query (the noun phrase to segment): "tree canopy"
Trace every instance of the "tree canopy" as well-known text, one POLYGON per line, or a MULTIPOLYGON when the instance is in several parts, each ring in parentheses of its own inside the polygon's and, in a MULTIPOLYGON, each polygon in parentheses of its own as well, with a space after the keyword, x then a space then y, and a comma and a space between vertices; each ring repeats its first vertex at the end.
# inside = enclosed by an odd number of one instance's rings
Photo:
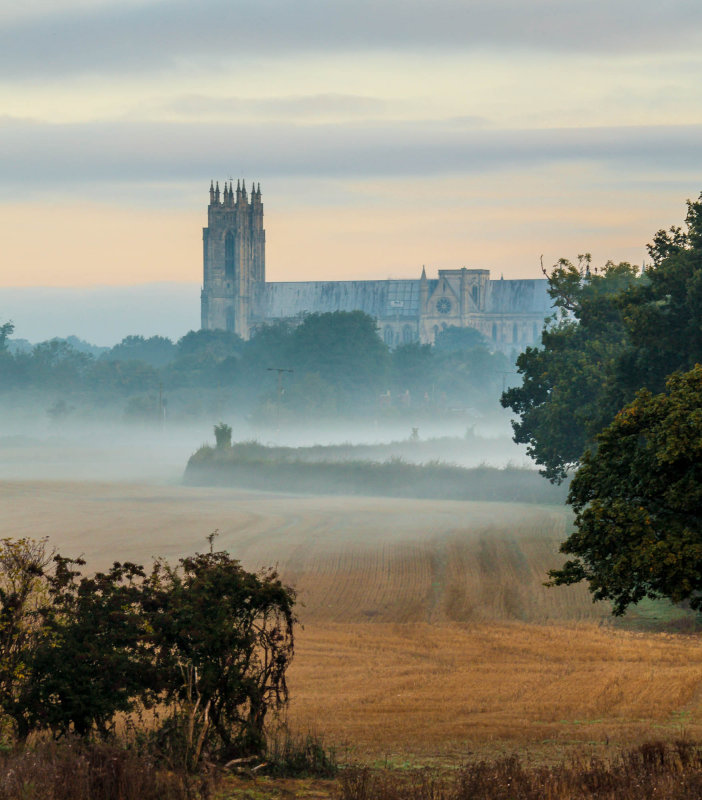
POLYGON ((648 249, 653 265, 639 274, 630 264, 607 264, 601 273, 590 269, 589 257, 583 257, 578 267, 561 260, 548 277, 551 293, 560 313, 543 332, 541 348, 529 348, 517 361, 523 384, 504 393, 501 402, 520 416, 513 425, 515 441, 524 443, 547 477, 558 483, 575 467, 567 502, 575 509, 575 532, 562 544, 562 552, 576 557, 551 574, 552 585, 588 582, 595 599, 611 600, 616 615, 645 597, 687 601, 693 609, 702 609, 702 312, 702 194, 697 202, 687 201, 686 227, 658 231, 648 249))
POLYGON ((691 371, 674 373, 668 380, 666 393, 654 394, 645 389, 639 391, 635 400, 623 408, 597 437, 597 450, 587 450, 570 486, 568 501, 576 512, 575 531, 562 545, 561 551, 577 557, 551 573, 553 584, 567 584, 587 580, 595 599, 613 600, 615 614, 621 614, 627 606, 644 598, 668 597, 676 602, 688 601, 692 608, 702 609, 702 366, 698 364, 691 371))
POLYGON ((249 573, 225 552, 210 551, 181 559, 176 567, 157 560, 148 575, 140 565, 116 562, 109 570, 86 576, 80 573, 85 562, 49 553, 45 542, 6 539, 0 542, 0 711, 14 722, 16 735, 22 740, 34 731, 48 731, 56 738, 70 734, 107 736, 114 727, 116 715, 159 705, 156 733, 163 747, 189 768, 195 767, 206 750, 211 758, 228 759, 262 751, 266 714, 281 709, 287 700, 286 671, 293 656, 294 590, 282 584, 274 570, 249 573))
POLYGON ((653 265, 641 273, 630 264, 608 262, 602 270, 591 269, 589 256, 582 256, 577 266, 565 260, 559 261, 548 276, 550 293, 559 313, 543 331, 541 346, 528 349, 517 358, 517 368, 523 383, 503 394, 501 402, 520 417, 513 425, 515 442, 526 444, 529 452, 548 478, 559 483, 578 464, 585 450, 596 446, 596 435, 611 422, 617 412, 643 387, 655 393, 664 390, 666 377, 676 370, 688 370, 702 359, 702 194, 699 200, 688 203, 685 230, 676 227, 658 231, 648 249, 653 265))
POLYGON ((527 451, 549 479, 559 483, 571 468, 576 465, 585 449, 621 406, 622 394, 616 382, 617 363, 628 344, 626 328, 617 300, 620 293, 637 280, 637 270, 629 264, 608 262, 600 272, 590 271, 588 259, 582 258, 577 266, 566 260, 560 260, 549 276, 549 290, 558 314, 543 331, 541 347, 529 348, 517 357, 517 372, 522 375, 522 384, 506 391, 501 398, 502 405, 510 408, 520 417, 513 424, 515 442, 527 445, 527 451))

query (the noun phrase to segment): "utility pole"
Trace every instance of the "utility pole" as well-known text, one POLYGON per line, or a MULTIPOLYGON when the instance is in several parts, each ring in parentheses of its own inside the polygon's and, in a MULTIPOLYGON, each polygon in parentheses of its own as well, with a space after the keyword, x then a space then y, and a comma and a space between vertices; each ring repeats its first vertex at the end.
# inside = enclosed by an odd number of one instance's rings
POLYGON ((277 389, 276 422, 276 433, 280 434, 280 410, 282 398, 282 373, 293 373, 295 370, 284 368, 267 368, 267 371, 277 372, 277 389))

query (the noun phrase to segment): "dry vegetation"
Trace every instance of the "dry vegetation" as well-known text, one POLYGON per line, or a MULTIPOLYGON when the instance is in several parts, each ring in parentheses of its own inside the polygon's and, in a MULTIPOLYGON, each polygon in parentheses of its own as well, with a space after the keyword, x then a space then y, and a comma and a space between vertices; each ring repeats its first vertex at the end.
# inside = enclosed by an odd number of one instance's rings
POLYGON ((645 798, 660 798, 664 800, 692 800, 702 797, 702 752, 699 747, 680 740, 671 746, 658 741, 630 749, 607 761, 596 758, 581 758, 567 764, 536 767, 525 766, 519 758, 513 755, 489 761, 483 760, 469 764, 452 775, 438 774, 425 770, 408 771, 403 775, 396 772, 353 769, 342 774, 339 800, 478 800, 590 800, 641 800, 645 798))
POLYGON ((462 625, 377 624, 311 625, 298 637, 298 656, 291 673, 292 704, 289 721, 296 727, 323 730, 326 739, 360 760, 387 760, 391 763, 462 760, 470 754, 528 750, 535 759, 549 759, 585 745, 606 753, 607 748, 658 738, 670 739, 683 734, 702 739, 702 678, 699 667, 702 650, 696 637, 616 631, 589 623, 542 626, 514 623, 462 625))
POLYGON ((116 557, 147 561, 156 554, 172 560, 200 546, 211 529, 220 529, 219 545, 230 550, 249 569, 277 562, 285 579, 299 587, 303 623, 290 679, 293 702, 288 715, 292 729, 320 731, 343 759, 379 764, 452 764, 519 751, 535 764, 552 763, 577 751, 612 756, 622 746, 651 740, 702 739, 702 647, 694 635, 627 631, 611 626, 605 606, 593 605, 584 588, 546 589, 542 584, 546 569, 559 563, 557 547, 570 521, 565 510, 558 507, 364 498, 289 496, 217 489, 77 483, 0 483, 2 536, 47 536, 63 553, 85 555, 91 565, 104 566, 116 557))
POLYGON ((565 508, 553 506, 401 499, 298 496, 207 488, 135 486, 103 483, 0 482, 4 535, 48 537, 64 553, 83 553, 90 564, 106 567, 116 558, 147 561, 156 554, 173 560, 202 545, 208 532, 219 529, 218 545, 229 550, 248 570, 277 562, 284 578, 298 588, 303 621, 465 622, 499 620, 598 620, 607 616, 607 608, 592 605, 584 588, 554 591, 542 587, 546 568, 559 564, 558 543, 563 538, 569 519, 565 508))

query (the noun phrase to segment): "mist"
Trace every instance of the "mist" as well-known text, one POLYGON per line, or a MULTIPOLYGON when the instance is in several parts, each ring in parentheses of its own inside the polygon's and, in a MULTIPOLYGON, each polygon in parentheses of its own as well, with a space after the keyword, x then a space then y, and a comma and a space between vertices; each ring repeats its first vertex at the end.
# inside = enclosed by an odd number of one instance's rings
POLYGON ((418 464, 436 461, 468 467, 484 464, 493 467, 532 466, 524 449, 511 441, 507 413, 497 414, 484 420, 463 416, 445 420, 435 419, 383 422, 375 420, 353 422, 328 420, 319 425, 304 422, 275 426, 252 425, 233 404, 221 407, 219 415, 205 414, 193 421, 172 421, 166 418, 162 424, 125 421, 107 414, 55 421, 47 413, 47 405, 37 401, 31 405, 19 408, 0 403, 0 480, 111 481, 176 485, 180 483, 189 457, 203 444, 214 444, 213 426, 221 421, 232 425, 234 442, 255 441, 267 446, 300 448, 335 445, 374 446, 385 445, 380 455, 361 451, 353 457, 371 461, 395 458, 418 464), (412 440, 414 428, 419 441, 412 440))

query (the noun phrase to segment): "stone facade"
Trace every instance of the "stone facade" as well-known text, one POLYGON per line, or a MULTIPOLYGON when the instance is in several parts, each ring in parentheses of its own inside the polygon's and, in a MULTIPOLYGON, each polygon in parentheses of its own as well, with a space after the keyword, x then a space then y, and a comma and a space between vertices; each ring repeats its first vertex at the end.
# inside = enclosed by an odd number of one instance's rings
POLYGON ((419 279, 354 281, 265 282, 265 237, 260 186, 252 189, 249 202, 245 185, 226 183, 221 197, 218 184, 209 188, 208 227, 203 229, 204 279, 201 297, 202 329, 229 329, 246 339, 261 325, 281 320, 300 321, 306 313, 361 310, 376 318, 382 338, 391 347, 412 342, 433 343, 437 334, 448 326, 471 327, 480 331, 496 349, 509 352, 538 342, 544 318, 552 312, 546 279, 516 280, 491 280, 489 270, 467 268, 439 270, 437 279, 428 279, 424 268, 419 279))
POLYGON ((250 203, 244 185, 237 184, 235 193, 232 184, 226 182, 220 199, 219 184, 210 186, 210 202, 208 208, 208 226, 203 229, 203 255, 204 273, 201 297, 201 328, 206 329, 227 329, 235 332, 243 338, 249 338, 252 309, 258 286, 265 284, 265 232, 263 228, 263 211, 260 188, 252 187, 250 203))

